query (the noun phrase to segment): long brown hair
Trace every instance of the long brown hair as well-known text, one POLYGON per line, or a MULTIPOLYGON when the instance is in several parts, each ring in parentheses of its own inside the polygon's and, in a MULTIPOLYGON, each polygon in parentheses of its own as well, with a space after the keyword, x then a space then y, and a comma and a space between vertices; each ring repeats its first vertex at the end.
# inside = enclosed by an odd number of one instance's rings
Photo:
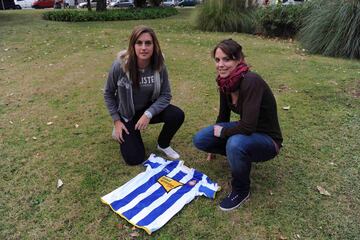
POLYGON ((129 44, 127 52, 128 58, 125 64, 125 70, 129 72, 130 78, 135 86, 139 87, 140 78, 138 71, 137 58, 135 50, 135 44, 140 35, 144 33, 149 33, 152 38, 154 46, 153 54, 151 58, 150 67, 151 65, 152 70, 156 71, 160 71, 164 64, 164 58, 157 38, 154 30, 149 27, 145 26, 136 26, 133 30, 129 40, 129 44))

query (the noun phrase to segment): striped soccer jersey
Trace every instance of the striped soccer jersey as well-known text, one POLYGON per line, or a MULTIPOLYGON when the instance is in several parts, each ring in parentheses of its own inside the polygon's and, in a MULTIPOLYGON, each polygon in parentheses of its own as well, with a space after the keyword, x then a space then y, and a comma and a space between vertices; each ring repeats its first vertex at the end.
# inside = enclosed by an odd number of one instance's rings
POLYGON ((181 160, 169 161, 151 154, 148 160, 143 163, 147 167, 146 171, 139 174, 127 183, 101 198, 102 202, 109 205, 115 212, 135 226, 143 229, 149 234, 159 229, 164 225, 178 212, 188 203, 192 201, 195 197, 203 195, 209 198, 215 198, 216 192, 220 190, 220 187, 209 179, 206 175, 196 170, 186 167, 181 160))

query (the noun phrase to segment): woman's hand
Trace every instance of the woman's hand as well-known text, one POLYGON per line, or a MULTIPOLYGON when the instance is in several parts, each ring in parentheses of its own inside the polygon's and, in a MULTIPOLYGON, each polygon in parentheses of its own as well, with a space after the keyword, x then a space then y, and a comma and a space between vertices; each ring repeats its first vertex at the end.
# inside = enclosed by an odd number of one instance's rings
POLYGON ((218 125, 214 125, 214 136, 219 137, 221 136, 221 132, 223 128, 223 127, 218 125))
POLYGON ((205 160, 210 161, 216 158, 216 155, 212 153, 208 153, 207 158, 207 159, 205 160))
POLYGON ((123 123, 119 120, 118 120, 114 122, 115 130, 114 134, 116 139, 120 144, 124 142, 123 133, 124 130, 126 134, 130 134, 129 133, 127 129, 123 123))
POLYGON ((150 121, 150 119, 144 114, 143 114, 136 124, 135 126, 135 130, 142 130, 146 129, 150 121))

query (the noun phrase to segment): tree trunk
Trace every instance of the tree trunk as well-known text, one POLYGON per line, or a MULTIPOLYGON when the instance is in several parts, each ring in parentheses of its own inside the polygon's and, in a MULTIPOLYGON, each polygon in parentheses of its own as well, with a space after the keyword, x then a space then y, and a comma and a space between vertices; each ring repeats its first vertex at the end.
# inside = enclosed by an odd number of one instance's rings
POLYGON ((137 7, 141 8, 146 7, 146 0, 134 0, 134 4, 136 8, 137 7))
POLYGON ((98 0, 97 3, 96 7, 96 11, 106 11, 106 5, 107 7, 106 0, 98 0))
POLYGON ((155 7, 159 7, 163 0, 150 0, 151 5, 155 7))
POLYGON ((87 0, 87 7, 88 11, 92 11, 90 0, 87 0))

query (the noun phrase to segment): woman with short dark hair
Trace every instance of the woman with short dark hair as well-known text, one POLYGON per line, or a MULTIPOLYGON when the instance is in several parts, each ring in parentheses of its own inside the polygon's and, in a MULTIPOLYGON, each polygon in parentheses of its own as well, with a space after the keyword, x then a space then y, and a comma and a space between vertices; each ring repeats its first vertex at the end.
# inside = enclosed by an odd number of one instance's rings
POLYGON ((107 81, 105 85, 104 94, 105 103, 114 122, 114 127, 112 137, 120 143, 120 151, 126 163, 130 165, 134 165, 142 163, 145 159, 145 151, 140 131, 144 130, 151 124, 163 122, 163 127, 158 138, 158 144, 157 148, 166 154, 170 158, 177 159, 181 156, 170 147, 170 143, 173 137, 184 121, 184 112, 179 108, 169 103, 172 97, 171 93, 167 70, 164 62, 164 58, 158 41, 155 33, 151 28, 144 26, 135 27, 130 37, 128 49, 119 53, 110 70, 107 81))
POLYGON ((265 81, 257 74, 249 70, 249 66, 245 62, 245 60, 241 45, 232 39, 228 39, 220 42, 213 50, 212 55, 215 60, 216 69, 218 74, 216 80, 220 94, 220 104, 218 117, 215 125, 212 125, 199 131, 194 137, 193 141, 195 146, 199 149, 209 153, 208 159, 212 159, 212 154, 219 154, 227 156, 231 171, 232 179, 231 183, 232 187, 231 193, 220 203, 220 208, 225 211, 234 209, 238 207, 248 199, 250 195, 250 173, 252 162, 257 162, 266 161, 275 157, 279 152, 283 140, 278 120, 276 102, 271 90, 265 81), (230 122, 230 117, 231 111, 240 115, 240 120, 230 122))

